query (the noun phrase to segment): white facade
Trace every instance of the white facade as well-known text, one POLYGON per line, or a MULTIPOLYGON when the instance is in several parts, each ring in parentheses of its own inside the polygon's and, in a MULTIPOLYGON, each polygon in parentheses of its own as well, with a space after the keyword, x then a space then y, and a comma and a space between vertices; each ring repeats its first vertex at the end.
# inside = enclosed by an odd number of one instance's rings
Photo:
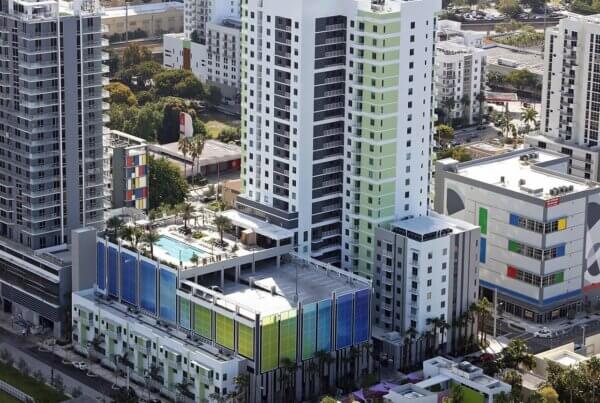
MULTIPOLYGON (((432 213, 431 215, 395 222, 376 230, 375 285, 375 319, 374 324, 386 332, 394 331, 403 334, 410 328, 420 334, 433 330, 431 320, 437 318, 453 324, 478 299, 478 260, 479 230, 477 226, 458 220, 432 213)), ((453 332, 444 333, 443 343, 449 347, 455 339, 453 332)), ((436 346, 443 342, 439 332, 436 346)), ((446 351, 452 348, 441 347, 446 351)))
POLYGON ((240 20, 227 19, 218 23, 210 22, 206 24, 206 37, 203 43, 194 42, 183 33, 163 35, 163 66, 170 68, 190 70, 200 81, 210 83, 219 87, 226 98, 235 99, 239 93, 241 79, 240 68, 240 20))
POLYGON ((437 42, 436 49, 435 90, 435 100, 437 108, 441 109, 450 116, 446 117, 450 122, 454 119, 464 119, 464 123, 471 125, 477 123, 480 117, 480 108, 481 104, 478 99, 479 93, 483 94, 485 77, 485 53, 482 49, 471 47, 452 41, 437 42), (455 103, 453 109, 449 110, 444 106, 447 98, 453 99, 455 103))
POLYGON ((538 149, 526 149, 461 164, 453 160, 441 160, 436 166, 435 208, 437 212, 465 220, 481 227, 480 258, 480 282, 483 294, 492 301, 497 290, 498 303, 509 313, 537 322, 543 322, 566 316, 572 311, 580 309, 582 302, 587 302, 597 285, 598 254, 591 249, 600 242, 595 215, 600 214, 600 205, 597 201, 600 189, 595 185, 565 174, 569 158, 538 149))
POLYGON ((431 129, 431 88, 436 4, 424 6, 425 1, 405 2, 389 0, 379 5, 364 0, 283 2, 274 0, 250 0, 243 9, 242 136, 246 153, 243 158, 243 188, 238 203, 241 210, 295 230, 300 253, 332 262, 341 262, 345 268, 371 276, 374 242, 374 230, 379 223, 410 216, 424 215, 426 211, 431 129))
POLYGON ((160 384, 161 391, 172 397, 175 397, 175 385, 186 380, 191 381, 190 389, 196 396, 196 401, 203 401, 216 392, 224 395, 236 389, 234 378, 238 375, 243 359, 236 356, 225 356, 216 348, 207 344, 195 343, 188 339, 186 334, 172 329, 168 331, 153 323, 152 319, 142 320, 131 316, 124 306, 104 300, 96 296, 93 289, 72 293, 72 313, 74 333, 78 339, 74 346, 82 353, 86 354, 91 350, 82 348, 87 340, 89 346, 95 338, 100 338, 105 354, 100 357, 104 365, 115 366, 115 357, 126 357, 134 365, 129 376, 141 382, 145 382, 145 376, 153 366, 157 366, 164 383, 160 384), (98 334, 94 333, 94 328, 98 328, 98 334))
POLYGON ((184 0, 184 32, 187 38, 191 37, 193 30, 197 32, 202 41, 205 37, 205 31, 208 22, 215 21, 220 21, 225 18, 240 18, 240 0, 184 0))
MULTIPOLYGON (((600 131, 600 75, 595 73, 600 67, 600 17, 569 14, 568 18, 561 19, 558 26, 547 30, 545 46, 545 71, 543 83, 541 125, 541 135, 548 137, 548 148, 568 154, 586 155, 583 159, 573 155, 572 163, 577 166, 572 170, 573 174, 587 179, 600 180, 600 174, 597 160, 600 153, 599 135, 600 131), (594 155, 587 159, 587 154, 594 155)), ((531 138, 528 143, 538 146, 540 140, 531 138)))

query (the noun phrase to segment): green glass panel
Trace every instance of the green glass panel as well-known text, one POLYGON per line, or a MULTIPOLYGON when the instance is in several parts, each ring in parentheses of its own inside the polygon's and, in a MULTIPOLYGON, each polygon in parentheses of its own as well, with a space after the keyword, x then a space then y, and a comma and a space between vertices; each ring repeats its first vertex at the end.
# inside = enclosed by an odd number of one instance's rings
POLYGON ((211 311, 204 307, 194 304, 194 331, 201 336, 212 340, 212 330, 211 311))
POLYGON ((520 245, 518 242, 511 240, 509 240, 509 246, 508 244, 509 251, 519 253, 521 248, 520 249, 520 245))
POLYGON ((481 229, 481 234, 487 234, 488 224, 488 210, 485 208, 480 207, 479 210, 479 225, 481 229))
POLYGON ((294 362, 296 361, 296 350, 297 328, 297 314, 296 310, 291 310, 280 315, 280 359, 287 358, 294 362))
POLYGON ((316 350, 316 335, 317 327, 316 319, 317 307, 316 303, 304 305, 302 317, 302 359, 305 360, 313 357, 316 350))
POLYGON ((190 321, 190 301, 186 299, 182 298, 179 298, 180 309, 179 312, 180 317, 179 318, 180 322, 180 326, 181 326, 186 329, 190 329, 191 326, 190 321))
POLYGON ((278 367, 279 361, 278 357, 279 343, 278 330, 279 332, 279 323, 276 315, 264 317, 261 321, 261 372, 263 373, 274 369, 278 367))
POLYGON ((238 350, 239 354, 247 358, 252 359, 254 358, 254 329, 245 325, 238 323, 238 350))
POLYGON ((219 314, 215 314, 216 320, 215 319, 216 327, 216 343, 231 350, 234 350, 234 323, 233 319, 224 316, 219 314))
POLYGON ((560 283, 564 282, 564 272, 558 272, 554 274, 554 282, 556 283, 560 283))

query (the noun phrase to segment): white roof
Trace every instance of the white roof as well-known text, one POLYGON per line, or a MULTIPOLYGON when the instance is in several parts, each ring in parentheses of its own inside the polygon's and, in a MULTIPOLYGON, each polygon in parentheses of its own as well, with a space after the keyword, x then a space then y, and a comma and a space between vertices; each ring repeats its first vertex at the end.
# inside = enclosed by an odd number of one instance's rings
POLYGON ((552 188, 567 186, 573 186, 573 190, 567 193, 570 194, 587 190, 594 187, 595 185, 565 174, 559 171, 559 166, 542 168, 537 165, 546 163, 565 158, 565 156, 538 149, 531 148, 515 152, 473 161, 459 165, 457 173, 462 176, 488 184, 497 186, 516 192, 530 195, 545 200, 555 198, 549 193, 552 188), (538 158, 525 162, 521 161, 520 156, 536 153, 538 158), (527 190, 540 189, 540 193, 527 190), (505 178, 503 184, 501 181, 501 177, 505 178), (524 184, 519 182, 525 180, 524 184))
POLYGON ((274 240, 279 240, 293 237, 293 232, 289 230, 267 222, 233 209, 220 213, 231 220, 233 224, 244 228, 252 230, 258 234, 262 235, 274 240))
POLYGON ((183 13, 184 3, 172 1, 171 2, 142 4, 136 5, 129 5, 126 10, 126 6, 114 7, 105 7, 102 12, 102 18, 112 18, 125 17, 126 13, 130 16, 146 14, 155 14, 165 12, 171 9, 181 10, 183 13))
POLYGON ((417 386, 421 388, 428 388, 448 381, 452 379, 451 378, 445 375, 436 375, 432 377, 415 384, 415 386, 417 386))

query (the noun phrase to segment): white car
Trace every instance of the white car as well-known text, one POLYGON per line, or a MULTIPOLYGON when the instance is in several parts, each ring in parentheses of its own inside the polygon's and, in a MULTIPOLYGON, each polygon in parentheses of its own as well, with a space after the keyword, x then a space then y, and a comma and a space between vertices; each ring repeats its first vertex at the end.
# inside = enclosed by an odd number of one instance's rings
POLYGON ((551 330, 545 327, 534 333, 534 336, 540 338, 549 338, 553 337, 553 334, 551 330))
POLYGON ((73 362, 73 366, 78 369, 82 370, 86 370, 87 368, 87 364, 85 362, 81 361, 75 361, 77 362, 73 362))

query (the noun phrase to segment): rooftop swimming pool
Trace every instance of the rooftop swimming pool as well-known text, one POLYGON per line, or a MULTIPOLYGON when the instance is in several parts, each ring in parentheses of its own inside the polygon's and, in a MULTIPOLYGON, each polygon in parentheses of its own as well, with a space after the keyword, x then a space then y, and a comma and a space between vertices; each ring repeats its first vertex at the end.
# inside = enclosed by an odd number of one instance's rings
POLYGON ((209 252, 199 248, 165 235, 161 235, 159 241, 154 245, 163 250, 169 256, 179 261, 185 262, 189 262, 194 254, 201 258, 206 255, 209 255, 209 252))

